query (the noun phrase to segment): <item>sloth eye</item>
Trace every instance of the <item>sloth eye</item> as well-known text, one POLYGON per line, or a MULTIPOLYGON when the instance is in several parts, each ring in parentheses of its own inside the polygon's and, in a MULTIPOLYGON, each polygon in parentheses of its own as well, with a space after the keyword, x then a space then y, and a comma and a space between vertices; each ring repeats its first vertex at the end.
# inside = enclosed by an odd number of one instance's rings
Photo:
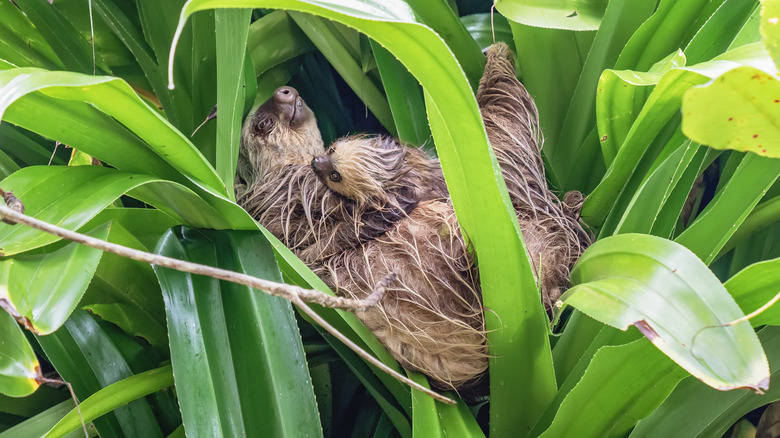
POLYGON ((329 178, 334 182, 338 182, 341 181, 341 176, 338 171, 333 171, 329 174, 329 178))
POLYGON ((327 154, 329 154, 329 155, 334 153, 335 151, 336 150, 332 147, 329 147, 328 152, 327 150, 327 154))

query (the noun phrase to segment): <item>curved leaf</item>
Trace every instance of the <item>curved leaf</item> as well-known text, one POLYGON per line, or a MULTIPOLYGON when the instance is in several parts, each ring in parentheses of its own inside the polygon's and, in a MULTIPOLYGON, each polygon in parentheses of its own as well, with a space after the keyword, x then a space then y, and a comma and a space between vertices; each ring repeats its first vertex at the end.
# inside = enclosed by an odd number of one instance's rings
POLYGON ((180 35, 187 18, 196 11, 224 7, 274 7, 306 12, 334 20, 359 30, 385 47, 403 63, 422 85, 425 91, 428 114, 442 167, 460 224, 472 242, 480 261, 480 276, 485 306, 495 310, 486 317, 492 356, 502 358, 491 362, 492 395, 495 407, 492 411, 492 427, 496 436, 529 430, 549 400, 553 398, 556 389, 547 333, 548 321, 540 302, 529 260, 524 248, 518 224, 485 132, 475 98, 464 74, 453 55, 439 36, 417 21, 406 3, 395 0, 353 0, 336 3, 322 0, 296 1, 264 0, 189 0, 183 9, 176 35, 180 35), (516 345, 525 345, 528 350, 545 352, 529 356, 516 345), (519 392, 526 395, 519 403, 515 395, 519 392), (505 375, 504 385, 499 385, 498 375, 505 375))
POLYGON ((760 28, 763 43, 770 53, 776 65, 780 66, 780 2, 776 0, 762 0, 760 28))
MULTIPOLYGON (((699 438, 722 437, 737 420, 755 409, 780 399, 780 385, 773 384, 765 394, 758 394, 747 391, 718 391, 693 378, 688 378, 679 384, 664 403, 649 416, 639 422, 629 437, 634 438, 656 438, 681 437, 699 438)), ((773 383, 780 377, 780 327, 766 327, 757 334, 767 353, 771 367, 773 383)))
MULTIPOLYGON (((5 299, 11 307, 15 317, 30 321, 36 334, 47 334, 56 330, 65 322, 80 300, 94 274, 102 255, 101 251, 73 242, 53 252, 33 255, 21 255, 0 261, 0 284, 5 290, 0 289, 0 300, 5 299)), ((105 224, 86 234, 90 236, 103 240, 108 236, 109 226, 105 224)))
POLYGON ((0 340, 0 389, 0 393, 15 397, 22 397, 32 394, 40 385, 37 380, 40 375, 40 366, 33 350, 18 324, 8 313, 3 310, 5 306, 3 295, 3 285, 0 285, 0 340))
POLYGON ((170 365, 137 374, 114 383, 98 391, 80 403, 78 409, 73 409, 43 436, 47 438, 60 437, 70 432, 81 428, 82 420, 87 423, 115 409, 140 398, 173 385, 172 367, 170 365))
POLYGON ((682 104, 683 118, 683 131, 689 138, 717 149, 729 149, 752 152, 762 156, 780 158, 780 81, 777 77, 752 67, 745 66, 728 71, 705 86, 691 88, 685 93, 682 104))
POLYGON ((662 351, 693 375, 713 387, 723 390, 746 387, 758 390, 767 388, 769 373, 767 361, 757 337, 747 321, 733 326, 722 326, 744 315, 723 286, 706 266, 689 250, 673 242, 653 236, 634 234, 623 234, 600 240, 587 250, 572 271, 572 280, 576 285, 566 293, 562 300, 598 320, 622 330, 634 325, 662 351))
POLYGON ((503 15, 512 20, 529 26, 573 30, 598 30, 602 17, 607 6, 607 0, 498 0, 495 5, 496 9, 503 15))
MULTIPOLYGON (((11 190, 25 205, 26 213, 38 219, 73 230, 77 230, 120 196, 131 191, 130 195, 158 207, 181 222, 194 225, 226 228, 230 225, 223 216, 207 203, 188 189, 173 182, 161 180, 146 175, 130 174, 99 166, 79 166, 75 167, 53 166, 31 166, 18 171, 0 183, 4 190, 11 190)), ((0 224, 0 252, 10 255, 36 248, 57 241, 58 237, 26 227, 0 224)))
POLYGON ((47 103, 49 99, 83 102, 88 104, 117 120, 146 142, 153 151, 182 173, 195 179, 199 180, 222 193, 227 193, 215 171, 192 144, 157 112, 148 106, 123 80, 110 77, 91 76, 70 72, 55 72, 32 68, 12 69, 0 72, 0 118, 15 123, 12 104, 18 100, 37 98, 43 112, 37 115, 41 122, 45 122, 47 103), (8 110, 8 116, 3 115, 8 110))
POLYGON ((644 338, 624 345, 604 347, 597 351, 581 379, 562 402, 556 415, 550 426, 539 438, 545 438, 566 436, 568 431, 576 431, 579 436, 605 437, 623 437, 631 430, 638 420, 653 412, 677 385, 687 374, 671 360, 655 348, 644 338))
MULTIPOLYGON (((311 382, 296 322, 289 301, 237 284, 156 267, 165 300, 175 381, 185 428, 188 434, 194 436, 321 436, 322 432, 311 382)), ((271 247, 260 233, 204 231, 177 228, 163 236, 156 252, 177 258, 202 263, 277 281, 281 279, 271 247)))
MULTIPOLYGON (((753 264, 731 277, 724 285, 745 313, 751 313, 767 303, 780 292, 780 259, 774 259, 753 264)), ((751 324, 755 327, 763 325, 780 325, 780 306, 774 305, 750 320, 751 324)))

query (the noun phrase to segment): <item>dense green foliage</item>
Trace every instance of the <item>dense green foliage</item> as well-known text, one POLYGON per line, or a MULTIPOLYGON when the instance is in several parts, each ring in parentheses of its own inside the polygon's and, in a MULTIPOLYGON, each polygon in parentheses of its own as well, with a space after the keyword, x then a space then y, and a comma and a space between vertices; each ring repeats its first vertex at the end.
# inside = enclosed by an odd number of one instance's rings
MULTIPOLYGON (((285 302, 246 288, 151 266, 70 243, 20 225, 0 224, 0 345, 0 437, 79 436, 83 416, 88 434, 104 436, 211 436, 671 436, 721 436, 746 413, 780 399, 774 376, 780 367, 777 306, 751 320, 729 325, 780 293, 779 258, 780 110, 778 1, 713 0, 499 1, 492 16, 490 1, 456 0, 174 0, 56 0, 0 0, 0 188, 19 196, 31 216, 119 244, 330 292, 321 280, 232 201, 240 126, 247 113, 282 84, 294 85, 316 113, 326 143, 352 132, 385 132, 438 153, 459 220, 478 256, 491 353, 489 401, 472 406, 442 404, 377 370, 285 302), (518 74, 538 104, 548 179, 556 191, 579 190, 588 196, 582 214, 597 239, 575 268, 553 331, 547 321, 520 233, 473 97, 485 61, 480 52, 495 39, 508 42, 517 54, 518 74), (79 414, 65 389, 42 385, 52 375, 69 382, 82 405, 79 414), (219 109, 217 120, 206 120, 215 104, 219 109)), ((353 341, 395 369, 401 368, 353 314, 317 307, 318 313, 353 341)), ((408 372, 413 379, 427 386, 424 375, 408 372)))

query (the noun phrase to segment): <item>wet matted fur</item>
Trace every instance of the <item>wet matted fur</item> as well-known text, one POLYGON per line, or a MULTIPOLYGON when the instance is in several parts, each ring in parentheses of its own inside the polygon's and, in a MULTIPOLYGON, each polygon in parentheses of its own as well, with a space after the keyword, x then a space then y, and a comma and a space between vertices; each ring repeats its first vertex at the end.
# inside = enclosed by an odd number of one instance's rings
POLYGON ((490 142, 493 147, 521 228, 525 244, 541 287, 542 300, 547 310, 551 311, 553 305, 568 285, 569 271, 590 242, 589 236, 579 223, 578 218, 583 199, 579 192, 568 192, 562 204, 548 187, 541 152, 542 140, 535 103, 522 84, 517 80, 511 51, 505 43, 499 42, 488 48, 486 67, 477 92, 477 99, 490 142))
MULTIPOLYGON (((330 151, 330 165, 309 167, 307 160, 317 148, 322 152, 322 141, 302 144, 310 135, 285 134, 272 141, 260 134, 259 144, 278 143, 242 155, 254 180, 238 198, 241 205, 285 243, 334 289, 355 296, 364 296, 384 274, 394 270, 402 275, 397 288, 389 292, 377 308, 358 315, 404 367, 425 372, 438 387, 464 389, 484 374, 487 364, 482 309, 474 263, 459 229, 449 199, 440 199, 446 192, 437 162, 418 151, 397 155, 404 150, 393 141, 378 137, 352 137, 336 143, 330 151), (337 180, 330 178, 333 170, 340 172, 337 180), (344 185, 359 180, 360 184, 344 185)), ((535 105, 515 76, 510 52, 504 44, 494 45, 488 52, 488 61, 477 96, 489 136, 501 168, 536 271, 541 273, 542 300, 549 309, 568 281, 568 270, 588 243, 588 237, 577 222, 581 195, 569 192, 562 205, 547 187, 539 149, 541 143, 535 105)), ((249 120, 244 133, 247 147, 258 141, 249 120)))

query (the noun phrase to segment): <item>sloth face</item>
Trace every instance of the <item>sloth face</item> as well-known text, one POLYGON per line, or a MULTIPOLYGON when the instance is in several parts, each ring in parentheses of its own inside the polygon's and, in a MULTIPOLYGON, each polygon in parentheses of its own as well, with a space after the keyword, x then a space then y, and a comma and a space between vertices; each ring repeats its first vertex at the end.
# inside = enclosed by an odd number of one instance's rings
POLYGON ((272 166, 288 164, 306 164, 315 156, 322 152, 323 146, 321 135, 318 129, 315 116, 294 88, 285 86, 277 89, 272 96, 247 118, 243 126, 238 176, 249 185, 263 177, 272 166))
POLYGON ((371 203, 382 204, 389 201, 390 192, 406 171, 404 164, 406 149, 390 137, 373 137, 357 136, 338 140, 326 152, 312 160, 312 168, 323 183, 333 191, 362 205, 371 203))

